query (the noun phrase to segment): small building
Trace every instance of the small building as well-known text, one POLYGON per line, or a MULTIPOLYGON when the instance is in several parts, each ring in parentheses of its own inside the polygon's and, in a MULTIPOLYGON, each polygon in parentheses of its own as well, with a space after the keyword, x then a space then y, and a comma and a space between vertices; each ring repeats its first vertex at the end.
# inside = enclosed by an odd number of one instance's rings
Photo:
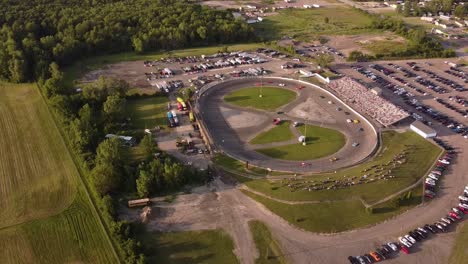
POLYGON ((438 17, 442 20, 448 21, 452 19, 451 18, 449 15, 441 15, 438 17))
POLYGON ((314 73, 308 70, 304 69, 300 69, 299 72, 301 74, 305 76, 306 77, 310 77, 314 75, 314 73))
POLYGON ((420 18, 421 20, 429 22, 434 22, 435 18, 434 17, 424 16, 420 18))
POLYGON ((128 202, 128 207, 132 208, 133 207, 142 206, 146 206, 150 204, 150 199, 148 198, 142 198, 144 199, 130 200, 128 202))
POLYGON ((130 136, 123 136, 112 134, 108 134, 104 137, 107 139, 113 138, 117 137, 118 138, 122 141, 124 145, 129 146, 131 147, 136 145, 136 139, 130 136))
POLYGON ((436 136, 437 134, 435 130, 421 122, 422 121, 415 121, 410 125, 410 129, 424 138, 431 138, 436 136))
POLYGON ((378 87, 375 87, 371 89, 371 92, 376 95, 379 96, 383 95, 382 94, 382 89, 378 87))

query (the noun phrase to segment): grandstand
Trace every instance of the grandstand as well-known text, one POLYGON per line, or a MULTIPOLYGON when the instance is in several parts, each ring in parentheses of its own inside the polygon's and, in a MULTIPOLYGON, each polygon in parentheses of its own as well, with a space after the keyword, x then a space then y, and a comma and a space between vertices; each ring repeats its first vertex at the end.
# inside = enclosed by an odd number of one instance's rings
POLYGON ((351 105, 357 110, 370 116, 384 126, 389 126, 409 116, 407 112, 383 98, 377 95, 367 88, 350 77, 345 77, 333 81, 328 85, 338 96, 351 105))

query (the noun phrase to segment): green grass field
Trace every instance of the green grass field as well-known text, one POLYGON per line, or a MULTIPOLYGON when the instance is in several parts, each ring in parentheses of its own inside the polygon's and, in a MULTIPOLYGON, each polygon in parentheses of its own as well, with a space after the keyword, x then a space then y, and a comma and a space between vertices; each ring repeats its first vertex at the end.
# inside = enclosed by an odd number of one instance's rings
POLYGON ((50 118, 45 105, 34 86, 29 84, 19 85, 0 83, 0 130, 2 135, 0 139, 0 207, 0 228, 56 214, 62 211, 70 205, 75 197, 78 174, 71 159, 67 159, 67 151, 53 122, 50 118))
POLYGON ((233 253, 234 248, 234 244, 230 237, 223 231, 219 230, 211 230, 207 231, 194 231, 180 232, 158 233, 146 233, 140 238, 143 245, 147 263, 182 264, 192 263, 209 264, 235 264, 239 263, 236 257, 233 253))
POLYGON ((391 174, 396 177, 387 181, 378 181, 371 183, 352 186, 354 187, 332 190, 307 191, 301 189, 293 192, 287 187, 287 183, 283 183, 279 180, 273 181, 264 179, 260 180, 253 180, 245 178, 240 179, 249 187, 255 190, 276 198, 293 201, 324 200, 362 199, 369 203, 374 203, 414 183, 424 176, 435 160, 440 155, 441 150, 436 146, 412 132, 398 133, 389 131, 383 133, 383 144, 382 149, 373 160, 351 168, 339 170, 335 173, 328 173, 316 174, 309 177, 304 177, 303 181, 315 181, 328 179, 333 180, 341 180, 346 177, 361 176, 366 173, 361 171, 378 164, 383 164, 389 161, 404 149, 405 145, 412 144, 411 149, 407 156, 407 162, 394 169, 391 174))
POLYGON ((27 84, 19 85, 0 83, 0 147, 0 226, 0 254, 3 263, 117 263, 117 258, 108 238, 79 180, 79 174, 53 121, 35 85, 27 84))
MULTIPOLYGON (((311 125, 307 125, 306 145, 304 146, 298 142, 298 143, 271 148, 259 149, 256 151, 273 158, 288 160, 312 160, 331 155, 343 147, 345 143, 345 138, 343 134, 335 130, 311 125)), ((298 128, 300 134, 305 135, 306 126, 302 126, 298 128)))
POLYGON ((158 96, 156 97, 141 98, 128 100, 128 110, 130 114, 132 121, 134 127, 138 129, 154 128, 155 126, 159 126, 163 127, 167 126, 167 119, 166 117, 168 98, 163 96, 158 96))
POLYGON ((284 256, 280 246, 277 241, 273 238, 271 233, 269 229, 263 222, 257 221, 250 221, 248 224, 256 245, 259 255, 259 256, 255 261, 256 264, 286 264, 287 262, 284 256))
POLYGON ((452 249, 451 255, 449 261, 449 263, 454 264, 464 264, 468 258, 468 249, 467 245, 468 241, 468 224, 465 222, 461 227, 457 229, 457 234, 454 247, 452 249))
POLYGON ((282 122, 280 125, 276 126, 269 130, 263 132, 259 134, 248 143, 252 144, 265 144, 269 143, 287 141, 293 139, 293 134, 290 129, 290 122, 282 122))
POLYGON ((408 47, 408 43, 400 41, 384 40, 380 40, 382 41, 372 41, 371 43, 365 44, 362 46, 369 51, 374 54, 386 54, 390 55, 393 53, 400 53, 406 51, 408 47))
POLYGON ((329 202, 322 202, 315 204, 305 204, 291 205, 275 201, 255 194, 248 191, 242 191, 248 196, 261 203, 271 211, 289 222, 293 225, 308 231, 324 233, 333 233, 351 230, 378 223, 403 212, 420 203, 422 198, 422 187, 418 186, 413 192, 412 198, 406 201, 397 207, 394 206, 392 202, 388 202, 375 207, 373 213, 368 213, 360 201, 356 200, 352 200, 329 202))
POLYGON ((117 263, 117 260, 99 221, 93 212, 88 201, 84 198, 85 194, 81 190, 74 201, 69 208, 59 214, 43 219, 33 220, 27 223, 0 230, 0 256, 2 256, 2 263, 113 263, 117 263))
POLYGON ((272 111, 290 102, 296 98, 296 93, 290 90, 285 89, 277 87, 270 87, 264 86, 261 90, 262 97, 259 97, 260 93, 260 87, 255 87, 243 88, 235 91, 225 96, 224 99, 227 102, 234 105, 242 107, 246 107, 269 111, 272 111))
POLYGON ((286 9, 279 11, 279 15, 270 16, 266 17, 262 22, 254 24, 257 35, 266 39, 278 39, 285 36, 306 40, 321 35, 339 35, 350 34, 369 33, 373 31, 369 26, 371 22, 371 18, 353 9, 344 7, 322 7, 317 9, 286 9), (328 23, 325 22, 325 18, 328 18, 328 23))

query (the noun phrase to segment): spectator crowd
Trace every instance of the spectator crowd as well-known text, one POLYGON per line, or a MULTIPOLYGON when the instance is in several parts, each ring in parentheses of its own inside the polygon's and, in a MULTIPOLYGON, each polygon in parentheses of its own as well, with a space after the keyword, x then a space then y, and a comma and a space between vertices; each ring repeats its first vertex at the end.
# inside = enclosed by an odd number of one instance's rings
POLYGON ((332 81, 328 86, 340 96, 345 102, 350 103, 359 111, 364 113, 375 119, 384 126, 389 126, 409 116, 407 112, 378 95, 374 93, 361 84, 349 77, 345 77, 340 79, 332 81))

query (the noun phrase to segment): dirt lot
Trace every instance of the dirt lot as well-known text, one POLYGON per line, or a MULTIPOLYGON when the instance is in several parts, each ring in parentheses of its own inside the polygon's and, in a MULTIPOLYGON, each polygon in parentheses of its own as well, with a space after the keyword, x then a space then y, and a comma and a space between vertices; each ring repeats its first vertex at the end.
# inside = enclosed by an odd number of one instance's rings
MULTIPOLYGON (((312 258, 314 263, 346 263, 347 256, 365 253, 384 242, 395 241, 397 237, 406 231, 419 225, 436 221, 452 206, 456 203, 456 197, 468 180, 464 172, 468 169, 468 164, 462 161, 466 158, 466 153, 462 152, 453 167, 453 171, 448 174, 443 182, 439 197, 433 201, 422 205, 395 218, 375 226, 353 231, 330 235, 324 235, 307 232, 295 228, 279 217, 273 214, 261 205, 241 193, 239 189, 218 179, 208 187, 195 189, 191 194, 179 196, 173 204, 159 203, 154 204, 155 211, 160 213, 148 225, 149 229, 165 231, 193 230, 223 228, 233 237, 236 245, 235 253, 243 263, 252 263, 257 254, 247 223, 250 219, 255 219, 265 222, 271 229, 274 237, 279 240, 284 254, 293 263, 309 263, 312 258)), ((386 263, 435 263, 446 264, 456 232, 450 232, 445 234, 439 234, 424 242, 419 244, 412 254, 398 256, 391 260, 387 260, 386 263)), ((458 137, 453 135, 442 137, 447 141, 461 149, 466 149, 468 144, 464 142, 458 143, 458 137)), ((136 210, 131 210, 126 213, 126 218, 137 219, 140 211, 136 210)))
POLYGON ((370 53, 368 49, 365 48, 365 45, 381 41, 393 41, 405 43, 405 39, 394 34, 390 32, 386 32, 381 34, 360 35, 342 36, 328 36, 329 42, 326 44, 338 50, 339 50, 347 56, 348 56, 351 51, 357 50, 366 53, 370 53))

